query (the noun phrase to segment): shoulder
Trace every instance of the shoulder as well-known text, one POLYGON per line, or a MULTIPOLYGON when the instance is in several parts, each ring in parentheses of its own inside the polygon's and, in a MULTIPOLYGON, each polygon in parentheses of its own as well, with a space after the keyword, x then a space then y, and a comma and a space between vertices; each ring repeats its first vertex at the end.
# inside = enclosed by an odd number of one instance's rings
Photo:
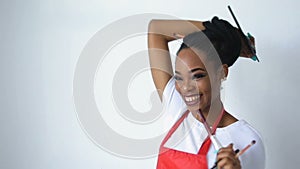
POLYGON ((260 139, 260 135, 257 130, 253 127, 247 122, 244 120, 239 120, 227 126, 222 128, 218 128, 218 130, 223 130, 228 132, 234 135, 242 134, 243 135, 248 135, 248 137, 259 137, 260 139))
POLYGON ((175 87, 175 79, 173 76, 168 82, 163 92, 162 102, 166 108, 174 107, 177 108, 181 108, 186 107, 182 98, 178 92, 175 87))
POLYGON ((167 83, 163 91, 163 95, 162 100, 163 103, 169 101, 171 99, 172 99, 173 94, 176 92, 175 85, 175 80, 174 76, 172 77, 171 77, 169 81, 167 83))
POLYGON ((187 108, 179 93, 177 91, 175 87, 175 80, 173 76, 168 82, 163 92, 162 102, 163 104, 163 113, 165 116, 167 121, 172 122, 176 121, 186 110, 187 108), (170 120, 171 119, 173 120, 170 120))
POLYGON ((247 122, 244 120, 239 120, 227 126, 222 128, 218 128, 216 134, 219 135, 227 135, 228 140, 234 141, 237 146, 241 146, 243 147, 245 143, 248 144, 253 140, 257 141, 258 143, 262 140, 261 137, 261 136, 258 131, 247 122))
POLYGON ((254 140, 255 140, 256 143, 240 157, 241 163, 244 169, 256 168, 257 169, 264 169, 265 165, 265 150, 263 142, 261 136, 257 130, 244 120, 240 120, 230 125, 223 128, 218 128, 216 135, 220 135, 220 138, 224 138, 224 146, 226 146, 231 143, 235 144, 233 148, 241 150, 244 148, 254 140))

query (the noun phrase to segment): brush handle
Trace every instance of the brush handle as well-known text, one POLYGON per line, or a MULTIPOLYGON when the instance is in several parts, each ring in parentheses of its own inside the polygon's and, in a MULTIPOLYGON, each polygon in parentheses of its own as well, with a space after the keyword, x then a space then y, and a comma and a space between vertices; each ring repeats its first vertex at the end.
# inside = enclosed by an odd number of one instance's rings
POLYGON ((214 146, 216 150, 217 153, 222 147, 223 147, 219 141, 216 137, 215 135, 211 135, 210 138, 212 142, 212 143, 214 146))
POLYGON ((243 38, 242 38, 248 49, 251 53, 253 56, 251 58, 252 60, 260 62, 259 61, 259 60, 257 56, 256 55, 256 51, 254 47, 254 46, 251 45, 251 41, 250 38, 251 36, 248 32, 248 39, 245 35, 235 16, 230 6, 228 6, 228 8, 237 26, 239 31, 240 31, 240 33, 243 38))
POLYGON ((211 129, 208 124, 205 118, 201 112, 200 111, 198 112, 201 117, 203 121, 203 123, 208 134, 212 142, 212 143, 214 146, 216 150, 217 153, 221 147, 222 149, 222 146, 218 139, 216 137, 212 132, 211 129))

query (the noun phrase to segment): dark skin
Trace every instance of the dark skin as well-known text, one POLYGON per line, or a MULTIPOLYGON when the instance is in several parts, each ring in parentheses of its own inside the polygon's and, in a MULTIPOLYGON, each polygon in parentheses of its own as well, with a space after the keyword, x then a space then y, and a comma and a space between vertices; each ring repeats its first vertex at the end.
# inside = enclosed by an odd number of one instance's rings
MULTIPOLYGON (((180 52, 179 53, 176 61, 175 76, 179 76, 176 82, 176 88, 182 95, 189 105, 189 109, 196 118, 196 110, 201 109, 205 117, 207 117, 209 111, 214 112, 220 112, 223 107, 219 94, 221 79, 227 76, 228 72, 228 66, 225 64, 221 66, 219 73, 216 73, 217 76, 209 77, 205 68, 209 64, 207 63, 203 64, 199 58, 199 56, 189 49, 185 49, 180 52), (188 56, 194 56, 194 60, 190 60, 188 56), (197 71, 190 72, 194 69, 197 69, 197 71), (200 99, 199 103, 194 100, 200 99), (213 90, 215 94, 210 94, 213 90)), ((183 37, 193 32, 205 29, 201 21, 168 20, 154 20, 149 23, 148 40, 149 55, 152 75, 156 88, 161 99, 162 99, 162 94, 167 83, 173 75, 173 71, 168 46, 168 42, 175 40, 174 33, 182 37, 183 37)), ((233 145, 229 145, 220 150, 217 156, 218 164, 218 168, 229 169, 241 169, 240 163, 239 159, 235 157, 235 153, 233 149, 233 145)), ((217 127, 225 127, 237 121, 238 120, 229 113, 225 113, 217 127)), ((253 54, 249 50, 243 40, 244 36, 241 35, 242 48, 239 56, 248 57, 252 57, 253 54)), ((251 39, 254 46, 254 38, 251 39)))
MULTIPOLYGON (((201 53, 196 54, 190 47, 179 52, 176 60, 175 67, 176 90, 180 93, 183 99, 186 103, 188 108, 192 113, 194 117, 201 121, 203 119, 199 119, 197 115, 199 108, 203 114, 206 118, 210 112, 219 112, 223 109, 223 105, 220 96, 220 91, 221 79, 228 74, 228 65, 222 65, 221 72, 216 69, 216 75, 210 77, 206 68, 215 66, 212 63, 206 62, 206 64, 203 63, 201 58, 205 58, 205 54, 201 53), (212 96, 213 90, 217 93, 212 96), (199 95, 200 99, 196 99, 199 95)), ((233 149, 233 145, 229 145, 229 146, 222 148, 217 155, 218 165, 219 168, 228 169, 239 169, 241 168, 239 159, 235 157, 235 153, 233 149)), ((226 112, 219 123, 218 127, 224 127, 234 123, 238 120, 230 114, 226 112)))
MULTIPOLYGON (((250 58, 254 55, 256 54, 254 53, 252 53, 251 50, 250 51, 245 41, 245 37, 246 39, 245 35, 241 35, 243 34, 238 30, 237 30, 239 33, 241 40, 242 45, 240 53, 240 56, 250 58)), ((250 36, 249 38, 251 46, 255 46, 255 41, 254 37, 250 36)))
MULTIPOLYGON (((207 63, 205 65, 199 57, 202 57, 198 55, 192 49, 188 48, 179 52, 176 60, 175 73, 176 85, 176 89, 181 95, 186 102, 189 109, 193 114, 196 118, 197 110, 201 109, 204 117, 207 117, 209 112, 215 111, 219 112, 223 109, 223 105, 220 98, 220 91, 221 79, 228 75, 228 67, 226 64, 222 65, 221 72, 214 77, 210 77, 206 68, 210 66, 213 67, 213 63, 207 63), (186 101, 185 97, 192 96, 196 95, 200 95, 199 103, 194 104, 189 106, 188 100, 186 101), (216 94, 212 95, 213 90, 216 94)), ((224 127, 230 125, 238 120, 230 114, 226 112, 219 123, 218 127, 224 127)), ((199 55, 205 55, 204 53, 199 55)))

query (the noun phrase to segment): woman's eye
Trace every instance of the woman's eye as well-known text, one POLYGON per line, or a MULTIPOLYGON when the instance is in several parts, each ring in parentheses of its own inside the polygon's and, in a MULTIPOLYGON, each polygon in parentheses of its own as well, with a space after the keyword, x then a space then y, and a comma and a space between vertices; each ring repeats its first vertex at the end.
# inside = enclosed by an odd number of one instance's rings
POLYGON ((207 75, 205 74, 195 74, 194 76, 193 74, 193 79, 200 79, 205 77, 207 75))
POLYGON ((176 81, 181 80, 182 80, 182 78, 178 76, 174 76, 174 77, 176 81))

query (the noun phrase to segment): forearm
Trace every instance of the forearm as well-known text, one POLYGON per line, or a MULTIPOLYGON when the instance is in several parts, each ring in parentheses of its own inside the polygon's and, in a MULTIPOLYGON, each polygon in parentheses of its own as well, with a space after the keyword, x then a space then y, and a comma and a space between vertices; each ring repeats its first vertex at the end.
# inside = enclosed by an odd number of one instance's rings
POLYGON ((167 60, 166 61, 162 63, 171 63, 168 59, 169 55, 168 42, 175 40, 174 34, 176 33, 184 36, 194 32, 204 30, 205 28, 202 23, 203 22, 198 21, 176 20, 153 20, 149 23, 148 34, 148 44, 150 60, 150 64, 158 65, 160 65, 155 63, 155 60, 157 60, 157 57, 162 56, 159 60, 164 58, 167 60), (152 49, 157 49, 162 51, 160 51, 154 50, 152 49), (154 59, 153 56, 157 56, 154 59))
POLYGON ((153 20, 149 23, 149 27, 148 31, 149 35, 153 34, 160 35, 164 40, 168 42, 174 40, 175 40, 174 35, 175 32, 184 36, 194 32, 204 30, 205 28, 202 23, 201 21, 180 20, 153 20))
POLYGON ((169 53, 168 42, 175 40, 174 33, 180 34, 184 36, 195 31, 199 31, 205 29, 201 22, 194 21, 174 20, 153 20, 149 23, 148 34, 148 38, 149 58, 151 69, 153 80, 158 91, 160 98, 162 98, 162 93, 166 85, 169 80, 173 75, 173 71, 172 66, 170 55, 169 53))

